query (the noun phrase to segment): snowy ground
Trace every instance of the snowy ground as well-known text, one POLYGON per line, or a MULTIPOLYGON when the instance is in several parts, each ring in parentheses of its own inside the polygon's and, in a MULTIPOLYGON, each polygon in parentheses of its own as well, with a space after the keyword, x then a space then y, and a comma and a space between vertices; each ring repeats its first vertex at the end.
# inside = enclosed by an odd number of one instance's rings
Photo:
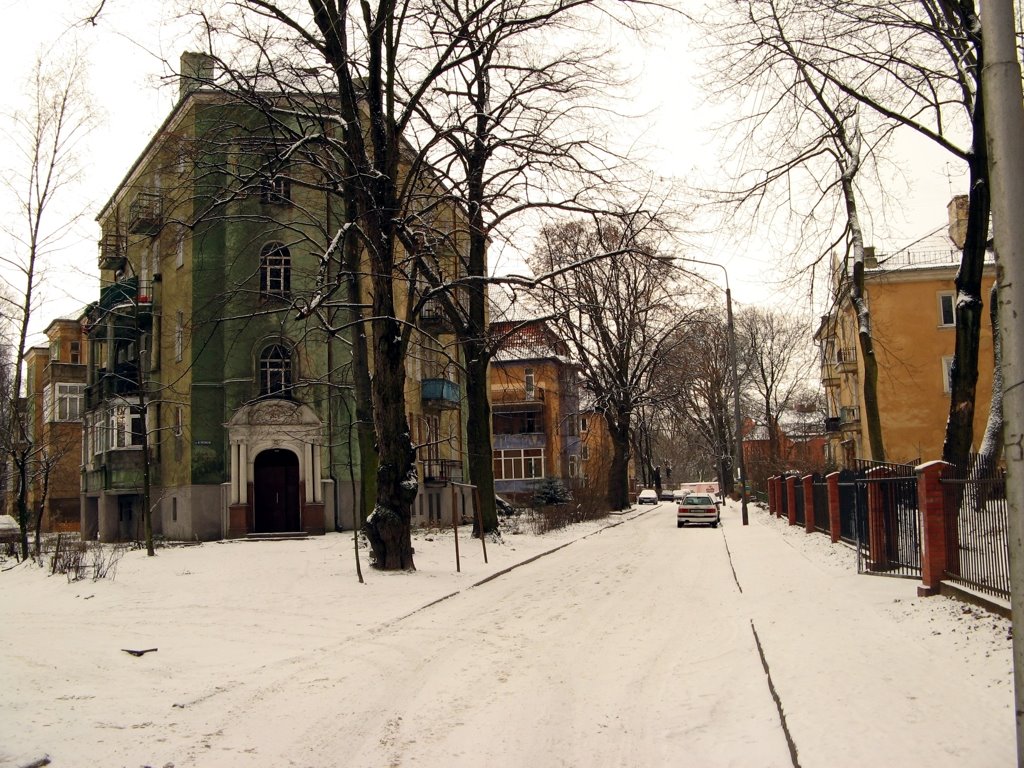
POLYGON ((751 526, 741 527, 735 507, 725 509, 722 529, 675 528, 671 503, 656 507, 540 537, 525 533, 489 542, 485 565, 478 540, 460 538, 460 574, 450 531, 416 534, 416 573, 379 573, 364 566, 365 585, 356 579, 350 534, 272 543, 228 542, 162 549, 152 560, 136 550, 122 557, 114 579, 73 583, 26 564, 0 572, 0 644, 5 648, 0 693, 0 766, 21 766, 48 754, 55 766, 580 766, 792 766, 792 748, 801 766, 889 765, 998 766, 1014 763, 1010 622, 944 598, 917 599, 915 581, 856 575, 853 551, 751 509, 751 526), (138 658, 121 649, 159 649, 138 658))

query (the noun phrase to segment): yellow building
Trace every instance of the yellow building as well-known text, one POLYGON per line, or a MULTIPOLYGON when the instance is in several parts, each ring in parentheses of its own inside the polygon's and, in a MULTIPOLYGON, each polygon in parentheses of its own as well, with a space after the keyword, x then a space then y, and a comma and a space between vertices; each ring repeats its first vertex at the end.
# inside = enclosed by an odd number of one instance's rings
POLYGON ((579 393, 575 367, 569 362, 567 346, 540 320, 528 322, 506 321, 491 323, 491 334, 503 340, 488 373, 492 405, 493 462, 496 492, 512 497, 527 498, 545 477, 557 477, 570 485, 580 474, 579 393))
MULTIPOLYGON (((906 248, 886 256, 869 249, 865 259, 865 292, 870 312, 878 369, 878 399, 886 461, 902 462, 936 460, 941 454, 949 406, 949 371, 955 348, 955 277, 959 265, 967 199, 957 197, 949 205, 950 223, 906 248)), ((867 432, 862 385, 864 369, 858 341, 856 316, 849 295, 850 276, 839 259, 834 259, 831 284, 832 311, 822 319, 814 338, 821 352, 821 379, 825 389, 828 411, 826 425, 829 436, 827 457, 835 466, 850 467, 855 458, 872 459, 867 432)), ((981 330, 974 428, 975 448, 983 434, 989 410, 993 365, 991 325, 985 322, 981 330)), ((994 260, 985 265, 982 296, 987 305, 995 274, 994 260)))

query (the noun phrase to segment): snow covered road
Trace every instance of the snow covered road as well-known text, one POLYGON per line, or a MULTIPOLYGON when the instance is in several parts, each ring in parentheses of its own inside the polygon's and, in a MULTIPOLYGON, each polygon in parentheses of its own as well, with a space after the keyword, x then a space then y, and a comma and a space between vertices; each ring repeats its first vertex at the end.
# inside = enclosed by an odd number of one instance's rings
POLYGON ((23 566, 2 574, 0 641, 7 650, 0 699, 0 766, 19 765, 47 753, 55 766, 437 766, 790 766, 794 763, 751 628, 755 626, 800 764, 805 768, 865 765, 994 766, 1013 764, 1014 755, 1008 621, 942 598, 917 599, 913 581, 857 576, 850 551, 752 510, 750 527, 740 527, 737 508, 726 506, 723 529, 676 528, 671 503, 626 516, 609 528, 594 523, 544 537, 506 536, 484 565, 477 543, 463 540, 461 573, 454 570, 450 533, 418 534, 416 574, 367 573, 367 585, 355 582, 349 541, 339 535, 294 542, 209 545, 126 556, 115 581, 68 583, 23 566), (569 546, 485 582, 502 570, 573 539, 569 546), (136 659, 119 648, 160 647, 159 651, 136 659))

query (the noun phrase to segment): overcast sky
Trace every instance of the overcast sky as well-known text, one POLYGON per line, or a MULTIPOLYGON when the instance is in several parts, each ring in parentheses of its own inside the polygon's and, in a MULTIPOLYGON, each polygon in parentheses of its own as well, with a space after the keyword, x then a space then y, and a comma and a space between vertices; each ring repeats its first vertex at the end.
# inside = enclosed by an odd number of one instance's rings
MULTIPOLYGON (((163 61, 176 62, 180 52, 200 45, 182 32, 163 3, 108 0, 100 25, 68 28, 73 19, 87 14, 100 0, 1 0, 9 38, 0 51, 4 79, 0 83, 0 103, 7 114, 18 106, 35 56, 53 46, 77 44, 86 51, 91 67, 91 87, 102 121, 89 140, 85 178, 80 191, 81 205, 86 212, 74 242, 53 266, 60 279, 46 281, 46 306, 37 315, 33 328, 39 332, 55 316, 72 314, 97 295, 96 242, 99 236, 94 217, 175 102, 177 90, 163 61)), ((690 180, 712 177, 728 159, 721 158, 717 135, 709 128, 714 113, 704 102, 699 86, 700 56, 692 31, 668 16, 656 36, 624 57, 634 67, 635 85, 630 111, 637 116, 624 125, 628 135, 637 139, 652 169, 659 175, 690 180)), ((783 242, 780 233, 766 231, 737 241, 735 227, 690 239, 693 244, 689 256, 722 264, 727 269, 735 300, 740 304, 777 302, 781 288, 787 289, 786 302, 806 291, 806 287, 779 282, 777 261, 783 242)), ((911 185, 894 217, 873 222, 874 241, 888 246, 905 243, 942 222, 950 192, 960 192, 960 173, 942 154, 908 142, 903 151, 911 185)), ((710 269, 708 277, 720 281, 720 274, 710 269)))

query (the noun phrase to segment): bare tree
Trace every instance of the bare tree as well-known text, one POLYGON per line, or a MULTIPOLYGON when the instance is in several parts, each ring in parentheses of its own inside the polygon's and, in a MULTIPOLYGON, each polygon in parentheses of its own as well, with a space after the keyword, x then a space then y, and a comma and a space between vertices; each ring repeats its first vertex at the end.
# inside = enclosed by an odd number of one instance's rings
MULTIPOLYGON (((881 4, 799 0, 736 0, 725 7, 737 24, 732 29, 730 58, 748 71, 769 72, 778 64, 792 73, 794 65, 803 85, 815 84, 818 105, 830 104, 829 130, 840 143, 843 172, 836 183, 842 183, 844 206, 852 201, 852 184, 868 151, 860 142, 872 131, 864 130, 864 118, 870 114, 882 138, 894 129, 908 130, 931 141, 966 163, 969 179, 969 212, 960 268, 956 277, 956 345, 951 377, 951 398, 943 451, 943 460, 964 465, 972 444, 978 341, 982 319, 981 280, 987 245, 990 208, 981 71, 984 63, 981 30, 974 0, 898 0, 881 4), (856 103, 858 109, 844 108, 844 102, 856 103), (850 122, 859 114, 860 125, 850 122), (841 100, 828 95, 837 92, 841 100)), ((774 114, 775 101, 769 94, 764 112, 774 114)), ((787 93, 786 78, 781 76, 778 92, 787 93)), ((848 232, 855 246, 859 226, 848 232)), ((814 155, 821 151, 810 144, 805 152, 814 155)), ((855 263, 853 285, 859 282, 855 263)))
POLYGON ((468 412, 469 473, 480 492, 485 530, 496 528, 487 371, 496 340, 487 333, 487 250, 490 243, 507 238, 512 222, 542 210, 589 209, 587 192, 609 182, 611 157, 594 142, 585 115, 593 115, 595 96, 613 86, 603 64, 606 52, 589 41, 571 46, 561 41, 580 38, 581 13, 598 4, 592 0, 442 0, 432 25, 433 40, 459 44, 462 61, 434 84, 430 99, 422 103, 418 114, 433 167, 447 194, 455 197, 467 212, 467 257, 454 283, 430 268, 422 270, 428 283, 423 300, 440 304, 453 324, 465 353, 468 412), (455 293, 444 291, 451 283, 459 287, 455 293))
POLYGON ((544 275, 540 291, 541 300, 555 311, 558 330, 568 343, 581 370, 582 383, 605 420, 614 451, 608 481, 608 500, 613 510, 629 507, 628 469, 630 445, 636 410, 649 402, 656 392, 655 380, 665 352, 675 343, 675 333, 686 321, 688 313, 681 307, 669 284, 673 267, 670 257, 659 252, 655 223, 648 215, 599 216, 591 221, 568 221, 544 228, 531 262, 535 272, 544 275))
POLYGON ((811 371, 814 359, 809 343, 808 323, 798 316, 758 307, 747 307, 740 311, 737 318, 738 332, 746 347, 745 354, 747 376, 746 383, 756 393, 768 438, 768 457, 770 462, 777 463, 780 458, 780 421, 790 410, 803 392, 804 383, 811 371))
POLYGON ((734 387, 730 355, 729 331, 724 317, 714 311, 704 310, 688 320, 685 326, 678 329, 674 343, 666 356, 668 373, 658 384, 662 389, 662 409, 668 411, 669 422, 679 422, 677 430, 695 435, 698 440, 685 442, 691 455, 684 458, 686 463, 693 464, 693 454, 697 454, 698 464, 704 470, 712 468, 723 494, 733 485, 735 450, 735 424, 731 396, 734 387))
POLYGON ((78 153, 81 140, 93 125, 93 119, 83 85, 85 81, 83 62, 75 53, 63 60, 56 56, 38 59, 32 72, 26 110, 13 114, 7 134, 12 165, 4 175, 3 185, 17 208, 17 216, 3 230, 12 243, 9 255, 0 255, 0 264, 15 277, 11 280, 11 297, 0 297, 13 328, 13 375, 7 395, 6 447, 12 468, 14 505, 21 532, 22 557, 27 559, 30 516, 28 498, 32 467, 37 451, 27 413, 18 404, 23 382, 23 366, 33 314, 39 304, 40 281, 51 254, 61 246, 76 218, 72 216, 54 220, 59 212, 54 210, 79 178, 80 170, 78 153))

